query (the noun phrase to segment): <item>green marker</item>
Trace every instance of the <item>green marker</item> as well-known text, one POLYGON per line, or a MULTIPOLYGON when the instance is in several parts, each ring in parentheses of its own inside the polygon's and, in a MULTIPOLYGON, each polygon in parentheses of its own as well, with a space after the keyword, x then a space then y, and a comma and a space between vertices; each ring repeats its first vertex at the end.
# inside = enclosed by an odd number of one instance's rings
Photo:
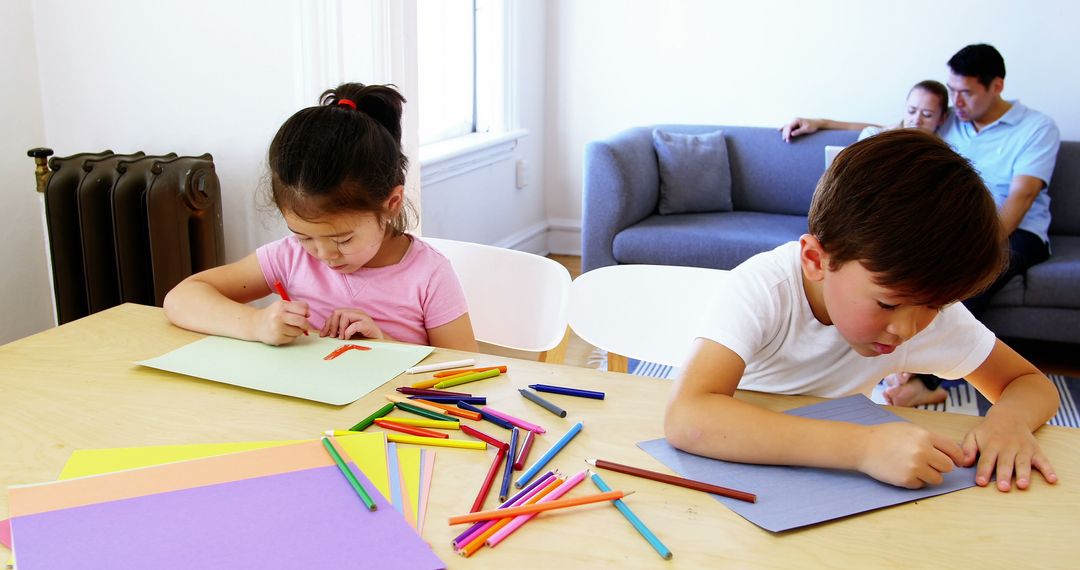
POLYGON ((349 431, 362 431, 374 423, 375 420, 387 415, 393 410, 395 404, 391 403, 385 405, 349 429, 349 431))
POLYGON ((377 506, 367 492, 362 486, 351 470, 338 453, 334 446, 327 437, 322 437, 322 443, 335 462, 340 470, 361 499, 369 511, 373 511, 377 510, 377 506))

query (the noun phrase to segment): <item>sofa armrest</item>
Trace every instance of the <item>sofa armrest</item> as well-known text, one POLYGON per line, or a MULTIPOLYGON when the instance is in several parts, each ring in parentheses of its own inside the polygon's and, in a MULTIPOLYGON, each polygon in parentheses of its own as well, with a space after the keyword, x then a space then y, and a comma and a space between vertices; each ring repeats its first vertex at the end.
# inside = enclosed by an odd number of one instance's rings
POLYGON ((582 243, 582 271, 618 264, 613 255, 613 242, 617 233, 656 212, 659 198, 659 177, 657 159, 652 141, 652 129, 640 127, 624 131, 608 139, 589 143, 585 148, 584 168, 582 243))

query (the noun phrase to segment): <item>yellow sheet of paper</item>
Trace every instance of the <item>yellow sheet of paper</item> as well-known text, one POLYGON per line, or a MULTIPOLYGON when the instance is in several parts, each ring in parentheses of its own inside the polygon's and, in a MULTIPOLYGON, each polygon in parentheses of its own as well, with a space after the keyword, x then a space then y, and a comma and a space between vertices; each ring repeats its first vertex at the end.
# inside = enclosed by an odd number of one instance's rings
POLYGON ((425 358, 433 349, 429 347, 405 344, 361 341, 345 341, 329 338, 321 338, 316 335, 303 336, 288 345, 274 346, 211 335, 158 357, 139 362, 140 365, 223 383, 337 405, 348 404, 367 394, 425 358), (332 360, 323 360, 326 355, 346 344, 366 346, 372 350, 348 350, 332 360))
POLYGON ((344 449, 352 461, 356 464, 389 503, 391 499, 386 452, 386 442, 385 433, 372 431, 334 438, 340 447, 344 449))

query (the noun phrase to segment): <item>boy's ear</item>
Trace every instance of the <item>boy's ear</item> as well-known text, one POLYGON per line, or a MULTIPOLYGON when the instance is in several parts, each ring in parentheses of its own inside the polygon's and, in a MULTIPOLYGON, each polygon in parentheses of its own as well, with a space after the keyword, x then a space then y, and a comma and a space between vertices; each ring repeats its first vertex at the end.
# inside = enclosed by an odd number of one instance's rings
POLYGON ((800 260, 804 276, 811 281, 819 281, 824 278, 825 272, 828 267, 828 254, 825 252, 820 243, 814 236, 805 233, 800 239, 800 260))

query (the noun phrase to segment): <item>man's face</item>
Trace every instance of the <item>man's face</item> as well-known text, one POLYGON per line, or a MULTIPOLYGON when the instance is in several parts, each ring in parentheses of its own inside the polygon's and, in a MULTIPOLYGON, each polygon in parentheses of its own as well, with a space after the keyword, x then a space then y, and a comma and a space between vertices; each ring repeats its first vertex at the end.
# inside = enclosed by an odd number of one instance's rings
POLYGON ((1001 92, 1004 81, 1000 78, 995 78, 988 87, 981 84, 976 77, 959 75, 950 71, 947 84, 953 103, 953 110, 961 121, 978 121, 985 116, 1001 92))

